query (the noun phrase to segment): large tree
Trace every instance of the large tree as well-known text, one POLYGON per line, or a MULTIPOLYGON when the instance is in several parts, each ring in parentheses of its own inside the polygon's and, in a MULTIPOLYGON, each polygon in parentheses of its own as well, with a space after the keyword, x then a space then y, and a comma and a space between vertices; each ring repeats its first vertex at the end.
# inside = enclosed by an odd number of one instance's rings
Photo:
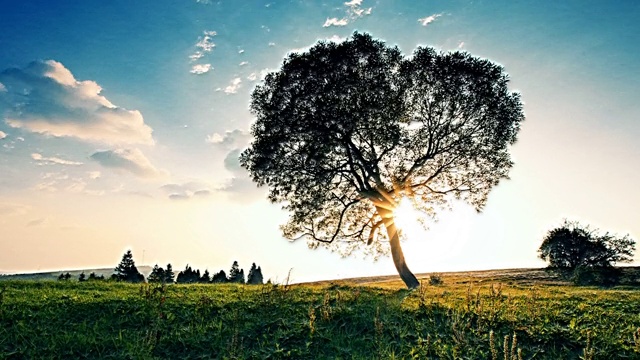
POLYGON ((121 261, 114 270, 113 278, 119 281, 124 281, 136 283, 139 282, 144 282, 144 276, 138 270, 133 259, 131 250, 127 250, 127 251, 123 256, 121 261))
POLYGON ((428 217, 435 217, 437 208, 446 208, 452 199, 461 199, 481 210, 492 187, 507 175, 512 166, 508 146, 516 141, 516 135, 524 118, 520 95, 507 89, 508 77, 501 66, 462 52, 443 53, 428 47, 418 47, 411 57, 404 57, 397 47, 391 47, 367 34, 354 33, 351 38, 341 43, 320 41, 306 52, 289 54, 279 70, 268 74, 252 93, 250 109, 257 118, 251 129, 253 141, 239 159, 257 184, 269 186, 269 200, 283 205, 292 214, 287 224, 282 226, 283 234, 289 239, 308 238, 311 248, 323 243, 348 255, 365 244, 365 252, 386 253, 385 239, 389 241, 392 257, 401 278, 410 289, 420 284, 405 263, 393 212, 403 197, 411 199, 414 207, 428 217))

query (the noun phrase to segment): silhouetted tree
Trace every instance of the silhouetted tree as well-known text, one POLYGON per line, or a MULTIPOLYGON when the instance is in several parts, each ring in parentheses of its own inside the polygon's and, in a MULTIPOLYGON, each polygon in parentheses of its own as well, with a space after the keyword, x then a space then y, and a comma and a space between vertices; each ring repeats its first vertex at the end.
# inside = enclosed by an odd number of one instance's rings
POLYGON ((228 277, 228 282, 235 283, 243 283, 245 282, 244 275, 244 270, 240 269, 237 261, 234 261, 230 270, 228 277))
POLYGON ((224 283, 228 282, 227 276, 225 272, 222 270, 217 273, 213 275, 211 282, 214 283, 224 283))
POLYGON ((199 270, 194 270, 188 265, 186 265, 185 270, 184 270, 180 272, 179 273, 176 278, 176 283, 197 283, 201 277, 200 274, 199 270))
POLYGON ((144 277, 138 270, 133 259, 132 255, 131 250, 128 250, 123 256, 121 261, 118 265, 114 270, 115 271, 114 275, 115 275, 114 279, 120 281, 124 281, 136 283, 139 282, 144 282, 144 277))
POLYGON ((268 74, 252 93, 250 109, 257 119, 252 126, 253 143, 240 156, 241 165, 246 168, 259 186, 267 185, 271 202, 284 204, 291 215, 282 232, 289 239, 308 238, 310 247, 326 245, 347 255, 364 245, 364 250, 375 255, 388 252, 384 240, 388 238, 395 267, 408 288, 415 288, 420 284, 405 263, 393 212, 404 196, 427 217, 436 217, 438 208, 447 208, 451 200, 461 199, 481 211, 491 189, 502 179, 506 179, 513 164, 507 147, 516 141, 516 135, 524 118, 520 96, 508 90, 508 76, 499 65, 464 52, 442 53, 428 47, 419 47, 406 59, 396 47, 390 47, 366 34, 354 33, 351 38, 339 44, 321 41, 306 52, 289 54, 279 71, 268 74))
POLYGON ((263 276, 260 267, 256 267, 256 263, 252 263, 252 265, 247 276, 247 280, 246 283, 249 284, 263 284, 263 276))
POLYGON ((175 279, 175 275, 172 269, 172 266, 169 262, 169 265, 168 263, 164 272, 164 282, 168 284, 174 283, 175 279))
POLYGON ((149 283, 164 283, 165 281, 165 273, 164 269, 156 264, 153 268, 147 279, 149 283))
POLYGON ((86 280, 86 276, 83 271, 79 275, 78 281, 81 282, 87 281, 86 280))
POLYGON ((207 268, 204 273, 201 276, 198 281, 200 283, 209 283, 211 280, 210 275, 207 268))
POLYGON ((88 281, 94 281, 105 280, 104 275, 97 276, 95 272, 91 272, 88 278, 88 281))
POLYGON ((580 266, 587 267, 611 267, 619 262, 632 262, 635 248, 635 242, 628 234, 622 237, 612 235, 608 233, 601 235, 597 229, 593 230, 576 222, 565 220, 561 226, 549 231, 545 237, 538 251, 539 257, 549 263, 549 267, 563 269, 574 269, 580 266))

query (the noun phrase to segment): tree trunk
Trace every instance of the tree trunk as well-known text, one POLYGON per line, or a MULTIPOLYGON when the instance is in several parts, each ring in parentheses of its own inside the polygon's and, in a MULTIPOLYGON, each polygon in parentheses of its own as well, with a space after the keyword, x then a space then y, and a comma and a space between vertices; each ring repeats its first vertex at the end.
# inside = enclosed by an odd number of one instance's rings
POLYGON ((416 277, 410 270, 406 264, 400 242, 399 234, 397 230, 392 212, 388 210, 379 208, 378 212, 383 219, 386 230, 389 238, 392 257, 396 268, 401 278, 406 285, 408 289, 412 289, 417 288, 420 284, 416 277))

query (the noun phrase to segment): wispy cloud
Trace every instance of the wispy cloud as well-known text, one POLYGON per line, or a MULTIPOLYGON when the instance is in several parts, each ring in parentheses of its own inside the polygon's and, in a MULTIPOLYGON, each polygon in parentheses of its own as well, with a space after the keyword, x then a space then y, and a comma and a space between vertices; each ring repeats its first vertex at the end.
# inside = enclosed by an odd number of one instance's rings
POLYGON ((53 164, 64 165, 71 165, 76 166, 84 164, 82 162, 78 162, 67 160, 62 159, 57 157, 45 157, 42 155, 38 153, 32 153, 31 156, 32 159, 38 161, 39 164, 49 165, 53 164))
MULTIPOLYGON (((216 45, 213 41, 213 38, 217 35, 217 31, 205 30, 202 34, 198 39, 195 45, 196 50, 189 57, 190 61, 193 62, 197 61, 205 57, 207 54, 212 52, 216 45)), ((196 64, 191 67, 190 73, 198 75, 204 74, 208 72, 213 69, 209 63, 204 64, 196 64)))
POLYGON ((0 202, 0 216, 14 216, 25 215, 32 208, 29 206, 20 204, 10 203, 6 203, 0 202))
POLYGON ((0 82, 0 92, 6 92, 7 90, 6 86, 0 82))
POLYGON ((247 80, 252 81, 256 81, 257 79, 257 75, 254 71, 254 73, 252 73, 247 76, 247 80))
POLYGON ((427 26, 441 16, 443 15, 441 14, 435 14, 422 18, 418 19, 418 22, 420 22, 422 26, 427 26))
POLYGON ((326 19, 322 27, 339 26, 346 26, 351 20, 355 20, 359 18, 363 17, 372 13, 372 7, 366 8, 362 7, 363 0, 352 0, 344 3, 346 7, 346 12, 345 16, 341 18, 335 17, 326 19))
POLYGON ((0 140, 1 140, 7 137, 7 134, 2 131, 0 131, 0 140))
POLYGON ((47 218, 40 218, 33 220, 29 221, 26 225, 28 227, 34 227, 38 226, 43 225, 47 222, 47 218))
POLYGON ((224 92, 228 94, 233 94, 237 93, 237 91, 241 86, 242 81, 241 78, 237 77, 233 79, 232 79, 230 83, 226 88, 225 86, 224 92))
POLYGON ((245 66, 249 64, 249 62, 247 61, 242 61, 240 64, 239 62, 239 66, 245 66))
POLYGON ((105 167, 129 172, 139 177, 148 178, 155 178, 167 175, 167 172, 159 170, 155 167, 150 162, 139 149, 118 149, 114 150, 99 151, 91 155, 90 158, 96 161, 105 167))
POLYGON ((211 185, 198 182, 189 182, 185 183, 172 183, 164 185, 159 189, 166 193, 169 199, 176 200, 181 200, 201 198, 207 197, 212 194, 214 189, 211 185))
POLYGON ((212 69, 211 64, 195 64, 197 65, 193 65, 191 70, 189 71, 192 73, 198 75, 204 74, 208 72, 212 69))
POLYGON ((346 18, 340 19, 339 19, 335 17, 333 18, 327 18, 324 24, 323 23, 323 27, 338 26, 345 26, 348 24, 348 20, 346 18))
POLYGON ((57 137, 72 137, 86 141, 108 144, 153 144, 152 129, 145 124, 141 113, 136 110, 130 110, 114 105, 105 97, 101 95, 102 88, 94 81, 78 81, 69 70, 55 60, 33 61, 24 69, 11 68, 0 72, 0 79, 8 90, 0 93, 0 99, 10 105, 4 119, 9 126, 26 130, 32 132, 57 137))

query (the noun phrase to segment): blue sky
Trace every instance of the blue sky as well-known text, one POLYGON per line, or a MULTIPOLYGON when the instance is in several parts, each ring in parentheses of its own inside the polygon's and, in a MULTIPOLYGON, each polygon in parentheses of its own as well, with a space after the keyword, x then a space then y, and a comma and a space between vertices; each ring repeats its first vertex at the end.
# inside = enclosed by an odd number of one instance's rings
POLYGON ((289 243, 281 237, 278 227, 287 218, 278 205, 268 204, 263 190, 255 189, 235 158, 250 139, 247 133, 253 117, 248 110, 250 92, 266 72, 278 69, 288 51, 303 51, 321 38, 341 41, 355 31, 365 31, 410 55, 417 45, 429 45, 444 51, 463 50, 502 64, 511 77, 511 89, 521 92, 527 118, 512 151, 516 164, 509 179, 491 193, 485 212, 479 215, 461 204, 425 233, 418 233, 404 244, 409 265, 415 272, 510 267, 543 266, 535 252, 546 232, 566 217, 639 239, 638 213, 640 172, 640 105, 636 99, 640 85, 640 57, 636 48, 640 41, 640 4, 633 1, 571 1, 542 3, 533 1, 190 1, 64 1, 14 1, 4 4, 0 20, 0 272, 68 269, 115 265, 125 250, 131 248, 138 263, 172 263, 177 270, 187 264, 212 271, 228 268, 234 259, 247 269, 255 260, 269 277, 283 279, 291 267, 294 281, 395 273, 390 259, 344 259, 323 250, 309 250, 303 242, 289 243))

